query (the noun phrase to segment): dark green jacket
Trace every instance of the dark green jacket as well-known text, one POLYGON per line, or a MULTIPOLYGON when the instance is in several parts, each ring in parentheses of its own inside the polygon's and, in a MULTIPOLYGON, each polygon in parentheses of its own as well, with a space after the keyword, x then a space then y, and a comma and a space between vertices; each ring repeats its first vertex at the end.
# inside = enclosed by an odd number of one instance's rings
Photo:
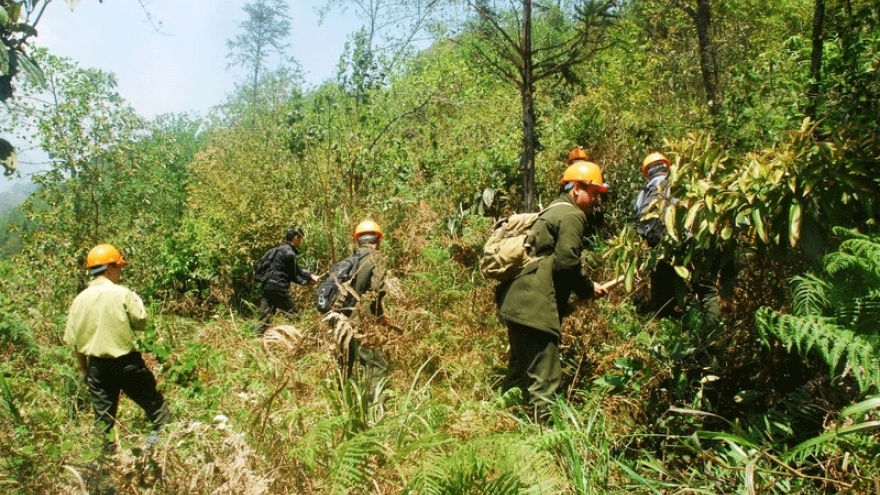
POLYGON ((566 313, 570 297, 573 292, 582 298, 589 297, 593 294, 593 283, 583 271, 581 259, 587 222, 586 217, 567 193, 562 193, 552 204, 563 202, 568 203, 547 209, 534 224, 535 238, 528 240, 534 248, 533 256, 542 256, 539 260, 526 266, 518 276, 511 281, 499 285, 496 295, 500 318, 507 322, 513 322, 560 336, 562 319, 566 313))
MULTIPOLYGON (((386 265, 383 253, 369 246, 363 246, 357 251, 361 260, 351 286, 357 294, 363 298, 365 303, 368 303, 369 313, 375 316, 383 316, 382 302, 385 292, 386 265)), ((368 304, 358 304, 363 307, 368 304)))

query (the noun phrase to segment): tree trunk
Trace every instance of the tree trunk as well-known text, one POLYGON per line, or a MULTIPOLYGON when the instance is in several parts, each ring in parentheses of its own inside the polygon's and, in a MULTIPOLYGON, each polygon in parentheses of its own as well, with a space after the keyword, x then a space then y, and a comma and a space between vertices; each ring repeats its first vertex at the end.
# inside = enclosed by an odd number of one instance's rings
POLYGON ((698 0, 697 9, 693 18, 697 30, 700 56, 700 65, 710 112, 714 116, 718 114, 721 108, 721 97, 718 85, 718 74, 717 61, 715 55, 715 47, 711 37, 711 11, 710 0, 698 0))
POLYGON ((812 39, 812 48, 810 70, 810 74, 809 105, 805 113, 813 120, 816 120, 816 114, 819 96, 821 77, 821 68, 823 53, 823 32, 825 9, 825 0, 815 0, 814 5, 814 9, 812 39))
POLYGON ((718 74, 717 61, 715 55, 715 47, 711 35, 711 0, 697 0, 697 10, 680 0, 673 0, 672 3, 687 14, 693 21, 697 30, 701 73, 711 116, 716 116, 721 108, 721 96, 718 84, 718 74))
POLYGON ((524 208, 527 213, 535 210, 535 152, 536 148, 534 102, 534 88, 532 58, 531 19, 531 0, 523 0, 522 50, 521 83, 520 89, 521 96, 523 131, 522 153, 520 159, 520 165, 523 175, 523 190, 524 208))

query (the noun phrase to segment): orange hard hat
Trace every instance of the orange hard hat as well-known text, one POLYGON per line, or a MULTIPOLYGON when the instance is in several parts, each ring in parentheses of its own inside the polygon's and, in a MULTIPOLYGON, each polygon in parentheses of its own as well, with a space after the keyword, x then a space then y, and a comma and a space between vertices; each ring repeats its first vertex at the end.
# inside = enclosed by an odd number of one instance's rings
POLYGON ((361 235, 368 234, 373 234, 377 235, 379 240, 382 240, 383 236, 383 233, 380 226, 375 222, 371 220, 364 220, 358 224, 356 228, 354 233, 354 237, 356 240, 360 238, 361 235))
POLYGON ((601 170, 597 164, 587 161, 580 161, 569 166, 564 173, 560 183, 562 185, 573 182, 588 184, 598 188, 600 192, 607 192, 609 188, 608 184, 605 184, 602 178, 601 170))
POLYGON ((99 244, 90 250, 87 256, 86 268, 91 269, 101 266, 112 264, 116 264, 123 265, 127 263, 123 258, 120 252, 113 246, 109 244, 99 244))
POLYGON ((586 161, 589 159, 587 154, 585 150, 580 146, 578 146, 571 151, 568 158, 568 164, 571 165, 575 161, 579 160, 586 161))
POLYGON ((667 168, 671 167, 670 166, 670 162, 666 156, 661 153, 657 152, 653 152, 646 157, 643 161, 641 171, 643 176, 648 177, 648 169, 653 165, 657 163, 664 163, 667 168))

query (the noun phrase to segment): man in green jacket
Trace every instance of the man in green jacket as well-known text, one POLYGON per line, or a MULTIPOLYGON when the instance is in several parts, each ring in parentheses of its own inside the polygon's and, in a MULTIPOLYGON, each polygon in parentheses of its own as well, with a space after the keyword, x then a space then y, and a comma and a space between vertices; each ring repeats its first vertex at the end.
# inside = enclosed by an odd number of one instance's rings
POLYGON ((164 397, 157 390, 155 377, 147 367, 135 344, 133 330, 144 330, 147 322, 147 315, 142 301, 137 294, 119 284, 121 271, 126 262, 116 248, 108 244, 102 244, 92 248, 87 257, 87 266, 93 277, 87 288, 77 295, 70 308, 63 340, 67 344, 73 346, 83 380, 89 389, 98 430, 104 435, 104 453, 113 453, 115 444, 110 437, 116 418, 120 395, 122 391, 144 410, 153 426, 153 432, 147 439, 148 445, 157 442, 160 428, 170 422, 170 415, 164 397))
POLYGON ((608 294, 606 289, 593 283, 583 269, 581 261, 588 216, 598 201, 599 195, 608 191, 608 185, 603 183, 600 168, 594 163, 580 159, 573 162, 566 170, 560 182, 560 194, 541 214, 536 221, 526 242, 532 247, 529 255, 540 257, 537 261, 528 264, 513 280, 499 285, 495 294, 500 316, 507 326, 510 350, 509 364, 502 388, 502 393, 514 388, 521 388, 525 399, 535 406, 542 408, 553 401, 553 396, 561 381, 561 364, 559 350, 562 320, 566 313, 572 292, 580 298, 594 297, 608 294))
MULTIPOLYGON (((373 220, 364 220, 357 225, 354 235, 358 248, 354 256, 358 261, 356 272, 350 284, 350 291, 347 287, 340 296, 341 306, 339 312, 348 317, 353 328, 362 331, 366 320, 381 318, 384 314, 382 303, 385 293, 386 264, 384 255, 379 249, 383 236, 382 228, 373 220)), ((387 376, 387 361, 380 350, 367 348, 356 338, 351 338, 347 348, 341 350, 340 361, 344 379, 351 379, 356 372, 374 393, 379 381, 387 376)))

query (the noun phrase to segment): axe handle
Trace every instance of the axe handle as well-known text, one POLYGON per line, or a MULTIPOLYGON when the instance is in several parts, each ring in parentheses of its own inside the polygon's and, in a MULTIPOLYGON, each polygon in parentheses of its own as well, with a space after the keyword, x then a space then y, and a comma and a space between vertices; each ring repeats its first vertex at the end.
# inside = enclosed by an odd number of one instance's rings
POLYGON ((607 290, 610 290, 621 283, 625 280, 625 275, 622 275, 614 279, 599 284, 599 286, 607 290))

